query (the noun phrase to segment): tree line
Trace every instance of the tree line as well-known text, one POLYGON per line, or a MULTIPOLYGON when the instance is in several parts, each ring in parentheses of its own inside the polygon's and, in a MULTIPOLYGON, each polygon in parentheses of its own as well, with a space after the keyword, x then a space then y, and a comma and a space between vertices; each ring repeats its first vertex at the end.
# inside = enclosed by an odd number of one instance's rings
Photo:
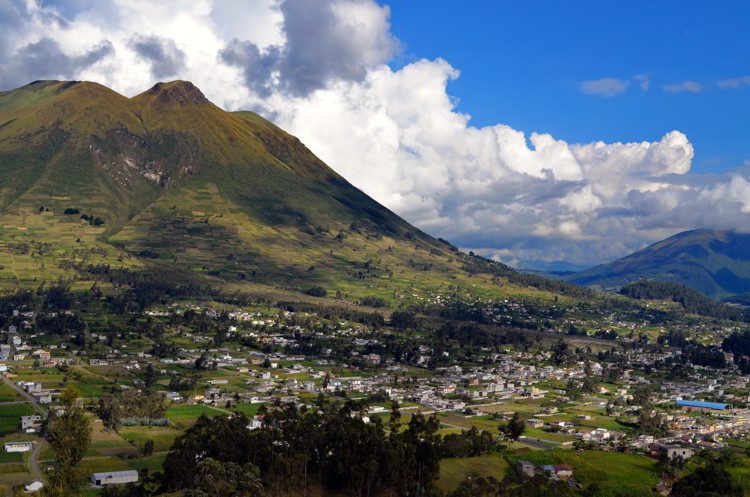
POLYGON ((469 252, 468 256, 463 259, 463 269, 471 274, 477 274, 481 273, 488 274, 498 277, 506 278, 508 283, 520 286, 531 287, 576 298, 590 298, 595 295, 594 291, 582 286, 560 280, 532 274, 523 273, 515 270, 506 264, 486 258, 472 252, 469 252))
POLYGON ((634 299, 661 300, 670 300, 678 303, 684 308, 686 312, 719 319, 726 319, 734 321, 748 321, 748 316, 739 309, 728 305, 719 303, 707 297, 701 293, 686 286, 674 283, 649 280, 641 280, 626 285, 620 289, 620 294, 634 299))

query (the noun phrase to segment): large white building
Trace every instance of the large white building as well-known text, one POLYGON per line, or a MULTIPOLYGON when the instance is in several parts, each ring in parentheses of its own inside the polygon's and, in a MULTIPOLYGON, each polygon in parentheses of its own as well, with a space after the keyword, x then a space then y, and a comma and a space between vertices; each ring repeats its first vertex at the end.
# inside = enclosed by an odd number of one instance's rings
POLYGON ((124 484, 139 481, 139 476, 137 470, 128 470, 126 471, 105 472, 99 473, 93 473, 91 477, 91 483, 96 486, 112 485, 117 484, 124 484))

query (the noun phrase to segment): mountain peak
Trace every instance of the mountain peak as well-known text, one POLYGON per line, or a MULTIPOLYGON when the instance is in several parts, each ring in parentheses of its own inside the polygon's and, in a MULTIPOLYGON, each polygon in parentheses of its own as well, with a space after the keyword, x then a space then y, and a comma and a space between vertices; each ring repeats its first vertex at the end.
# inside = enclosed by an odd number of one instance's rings
POLYGON ((157 101, 163 104, 171 103, 182 104, 203 104, 209 102, 203 93, 192 83, 188 81, 177 80, 169 82, 160 82, 156 84, 150 89, 146 91, 143 95, 157 99, 157 101))

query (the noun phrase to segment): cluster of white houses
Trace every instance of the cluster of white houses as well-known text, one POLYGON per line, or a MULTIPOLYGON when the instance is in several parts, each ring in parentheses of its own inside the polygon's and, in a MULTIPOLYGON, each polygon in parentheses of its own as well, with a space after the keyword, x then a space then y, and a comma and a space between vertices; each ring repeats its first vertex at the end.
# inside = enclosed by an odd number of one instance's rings
POLYGON ((26 381, 18 381, 16 384, 31 395, 35 397, 40 404, 48 404, 54 401, 52 400, 60 394, 57 390, 43 388, 43 386, 40 382, 26 381))
MULTIPOLYGON (((283 402, 302 403, 300 399, 311 393, 344 391, 358 395, 381 393, 394 400, 411 401, 432 411, 461 411, 469 415, 481 414, 481 406, 546 399, 534 404, 526 423, 531 428, 559 432, 589 443, 610 447, 625 442, 631 448, 655 455, 687 459, 719 435, 736 436, 750 434, 750 411, 737 410, 725 403, 692 401, 683 399, 719 398, 728 402, 729 390, 743 390, 748 378, 736 376, 721 384, 697 367, 692 368, 689 380, 666 382, 655 400, 657 404, 675 403, 679 408, 665 417, 671 431, 670 438, 657 439, 647 436, 629 437, 623 432, 596 426, 589 414, 578 414, 570 420, 560 420, 554 402, 569 403, 568 395, 559 385, 567 381, 582 382, 588 372, 599 376, 605 368, 597 363, 563 366, 541 366, 550 360, 550 352, 532 353, 486 350, 486 367, 464 368, 458 365, 438 369, 433 376, 406 378, 408 372, 378 349, 378 339, 365 337, 366 328, 343 322, 331 323, 317 334, 333 331, 337 336, 350 337, 353 345, 370 353, 351 351, 365 367, 363 376, 332 377, 309 363, 310 358, 295 354, 296 341, 293 333, 307 330, 289 319, 289 311, 274 317, 237 310, 229 315, 249 328, 239 332, 236 326, 229 326, 229 333, 243 333, 263 345, 281 347, 286 353, 265 354, 249 350, 208 349, 216 366, 230 369, 242 378, 246 392, 236 392, 236 382, 217 377, 206 381, 203 389, 184 396, 177 392, 163 392, 166 398, 174 402, 184 401, 220 405, 238 400, 250 403, 269 402, 274 396, 283 402), (710 412, 708 416, 694 416, 691 411, 710 412), (251 366, 263 364, 270 366, 259 371, 251 366), (370 366, 381 366, 374 375, 370 366)), ((635 349, 623 353, 625 369, 618 379, 618 387, 604 387, 579 404, 589 404, 593 413, 616 407, 618 414, 633 416, 641 407, 633 405, 633 387, 648 380, 634 373, 632 367, 674 359, 678 352, 648 353, 635 349)), ((210 337, 184 332, 185 337, 196 343, 195 349, 180 349, 179 358, 156 358, 147 353, 113 349, 104 357, 88 359, 91 366, 120 365, 131 372, 141 371, 148 364, 173 364, 192 365, 207 348, 197 345, 211 341, 210 337)), ((7 344, 0 344, 0 360, 19 361, 32 357, 47 365, 70 359, 53 359, 49 351, 31 348, 14 329, 7 331, 7 344)), ((553 479, 572 480, 572 469, 567 465, 537 466, 527 461, 520 461, 519 470, 526 475, 545 474, 553 479)), ((93 473, 90 479, 94 487, 138 482, 137 470, 93 473)), ((499 323, 512 314, 525 315, 526 309, 520 304, 506 301, 483 310, 499 323)), ((40 382, 20 381, 16 384, 44 404, 53 402, 57 392, 43 388, 40 382)), ((26 433, 36 433, 42 420, 38 414, 21 417, 21 430, 26 433)), ((427 364, 435 353, 428 345, 419 345, 415 350, 417 365, 427 364)), ((24 452, 34 450, 34 441, 5 442, 6 452, 24 452)), ((331 350, 324 349, 322 355, 313 362, 318 366, 331 364, 331 350)), ((526 443, 544 448, 548 441, 526 436, 526 443)), ((262 427, 262 419, 256 416, 247 427, 255 429, 262 427)), ((71 357, 85 357, 85 353, 70 352, 71 357)), ((106 336, 93 334, 92 338, 104 341, 106 336)), ((0 372, 7 371, 7 365, 0 363, 0 372)), ((164 316, 169 314, 153 311, 151 315, 164 316)))

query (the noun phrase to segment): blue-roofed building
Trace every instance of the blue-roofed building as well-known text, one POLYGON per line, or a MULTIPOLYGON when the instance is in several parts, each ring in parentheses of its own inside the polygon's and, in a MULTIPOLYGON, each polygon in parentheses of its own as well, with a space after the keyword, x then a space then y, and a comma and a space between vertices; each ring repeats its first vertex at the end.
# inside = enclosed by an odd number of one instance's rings
POLYGON ((727 404, 723 403, 709 402, 689 400, 677 400, 676 402, 678 406, 692 408, 704 409, 715 410, 725 410, 730 408, 731 406, 727 404))

